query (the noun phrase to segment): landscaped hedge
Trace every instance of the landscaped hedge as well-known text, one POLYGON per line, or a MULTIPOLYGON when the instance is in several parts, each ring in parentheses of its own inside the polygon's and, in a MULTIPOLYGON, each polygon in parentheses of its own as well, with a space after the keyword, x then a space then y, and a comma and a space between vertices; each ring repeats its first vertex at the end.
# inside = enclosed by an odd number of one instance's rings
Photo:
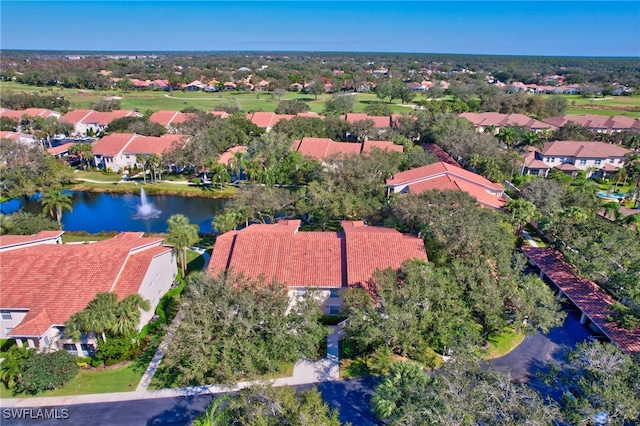
POLYGON ((58 388, 63 386, 76 376, 78 372, 78 367, 76 363, 76 357, 63 350, 50 353, 36 353, 25 360, 21 367, 21 374, 18 379, 16 385, 16 393, 26 392, 32 394, 36 394, 44 391, 58 388))

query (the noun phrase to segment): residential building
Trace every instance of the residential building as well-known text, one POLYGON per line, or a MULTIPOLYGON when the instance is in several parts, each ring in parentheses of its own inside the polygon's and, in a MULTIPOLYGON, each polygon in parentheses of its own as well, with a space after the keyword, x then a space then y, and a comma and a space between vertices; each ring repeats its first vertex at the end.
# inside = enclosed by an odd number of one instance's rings
POLYGON ((316 296, 324 313, 328 315, 338 315, 345 288, 362 287, 370 290, 374 271, 389 268, 397 269, 408 259, 427 260, 423 239, 405 234, 390 228, 367 226, 362 222, 342 221, 343 232, 307 232, 299 231, 301 220, 282 220, 274 224, 255 224, 238 231, 231 231, 217 237, 208 268, 208 274, 215 276, 225 272, 240 274, 246 277, 278 282, 287 287, 289 297, 292 302, 300 295, 313 288, 317 291, 316 296))
POLYGON ((620 146, 601 142, 565 141, 546 142, 541 150, 536 148, 529 151, 523 160, 522 175, 527 174, 546 177, 551 168, 556 168, 575 177, 579 171, 585 171, 588 177, 605 177, 614 173, 624 166, 625 158, 631 151, 620 146))
POLYGON ((12 110, 4 108, 0 108, 0 117, 11 118, 20 121, 23 116, 27 115, 33 117, 39 117, 46 118, 53 117, 57 119, 61 117, 61 114, 55 111, 43 108, 29 108, 22 110, 12 110))
POLYGON ((548 130, 555 130, 559 127, 550 123, 537 120, 522 114, 504 114, 493 112, 475 113, 468 112, 459 114, 459 116, 466 119, 472 123, 478 132, 484 132, 489 130, 496 135, 502 128, 509 126, 516 127, 520 127, 528 131, 537 132, 548 130))
POLYGON ((17 132, 7 131, 0 131, 0 139, 7 139, 21 143, 26 144, 34 144, 38 143, 38 139, 34 135, 17 132))
POLYGON ((96 167, 104 169, 109 169, 118 172, 126 168, 131 168, 139 165, 138 156, 155 154, 160 156, 175 143, 187 143, 188 136, 176 134, 166 134, 159 137, 145 136, 128 133, 114 133, 104 137, 93 145, 94 162, 96 167))
POLYGON ((175 129, 176 126, 186 121, 195 114, 188 113, 183 113, 179 111, 170 111, 164 110, 153 113, 150 117, 148 121, 159 124, 163 126, 168 129, 175 129))
POLYGON ((369 153, 375 148, 387 151, 398 152, 403 152, 403 145, 396 145, 390 141, 378 141, 368 140, 362 143, 335 142, 329 138, 324 138, 306 137, 293 143, 291 149, 313 159, 321 161, 333 155, 347 155, 365 153, 369 153))
POLYGON ((569 115, 552 117, 544 119, 544 122, 557 127, 562 127, 570 123, 576 124, 598 133, 614 133, 624 131, 640 131, 640 120, 624 116, 607 116, 591 114, 585 115, 569 115))
POLYGON ((176 260, 172 248, 161 245, 164 239, 143 237, 143 233, 128 232, 119 234, 113 238, 89 244, 59 244, 62 231, 44 231, 33 236, 0 236, 0 330, 0 338, 14 338, 18 345, 45 350, 65 349, 74 354, 86 356, 95 349, 95 336, 84 335, 80 341, 75 342, 64 336, 64 326, 73 314, 82 311, 100 292, 115 292, 119 301, 131 294, 138 294, 150 303, 152 309, 142 312, 140 328, 151 319, 161 298, 171 286, 177 274, 176 260))
POLYGON ((398 173, 386 181, 388 194, 403 193, 419 194, 429 190, 458 190, 463 191, 476 198, 480 205, 498 209, 504 206, 504 188, 475 173, 466 170, 460 167, 444 162, 443 161, 398 173))
POLYGON ((60 121, 66 122, 74 125, 74 133, 78 135, 85 135, 89 133, 97 134, 103 131, 114 119, 126 117, 141 117, 142 115, 137 112, 130 110, 117 110, 106 112, 100 112, 92 110, 79 109, 71 111, 60 117, 60 121))

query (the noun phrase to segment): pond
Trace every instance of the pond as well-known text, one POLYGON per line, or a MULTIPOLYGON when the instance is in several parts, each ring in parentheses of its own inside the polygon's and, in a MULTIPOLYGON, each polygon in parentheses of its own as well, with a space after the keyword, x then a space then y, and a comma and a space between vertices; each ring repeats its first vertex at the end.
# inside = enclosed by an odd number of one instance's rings
MULTIPOLYGON (((184 197, 168 195, 146 196, 148 204, 146 208, 141 209, 142 199, 140 194, 128 194, 100 193, 80 191, 67 191, 72 197, 73 211, 64 211, 62 221, 64 231, 85 231, 91 233, 121 231, 166 232, 169 217, 178 213, 183 214, 200 227, 200 233, 212 233, 211 223, 215 215, 222 210, 226 200, 200 197, 184 197)), ((42 206, 39 200, 39 194, 29 199, 14 199, 1 203, 0 210, 3 214, 10 214, 21 209, 31 213, 42 213, 42 206)))

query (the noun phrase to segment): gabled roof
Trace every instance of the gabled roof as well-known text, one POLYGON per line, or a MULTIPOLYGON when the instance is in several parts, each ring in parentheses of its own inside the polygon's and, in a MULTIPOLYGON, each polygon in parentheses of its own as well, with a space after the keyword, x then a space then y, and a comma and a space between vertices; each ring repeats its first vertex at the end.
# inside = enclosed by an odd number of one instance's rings
POLYGON ((372 116, 362 113, 347 113, 349 114, 339 116, 343 119, 351 124, 361 121, 370 120, 374 122, 374 127, 379 128, 387 128, 391 127, 391 117, 387 116, 372 116))
POLYGON ((624 116, 605 116, 593 114, 577 115, 566 115, 547 118, 543 120, 546 123, 552 124, 558 127, 562 127, 569 123, 573 123, 588 128, 596 130, 640 130, 640 120, 624 116))
POLYGON ((55 155, 59 155, 64 153, 68 151, 71 146, 75 145, 75 143, 73 142, 70 142, 54 147, 46 149, 48 153, 55 156, 55 155))
POLYGON ((500 185, 496 184, 481 176, 456 166, 443 162, 436 163, 403 172, 398 173, 391 178, 387 180, 387 187, 395 187, 407 185, 408 189, 411 193, 418 194, 428 190, 461 190, 466 192, 475 198, 480 204, 496 208, 501 208, 505 202, 500 196, 494 195, 494 193, 501 193, 504 188, 500 185))
POLYGON ((335 142, 329 138, 318 138, 306 137, 301 140, 293 143, 291 149, 299 152, 305 156, 319 160, 322 160, 332 155, 345 155, 358 154, 362 152, 367 153, 371 152, 374 147, 382 150, 398 152, 403 152, 403 146, 394 144, 389 141, 366 141, 362 143, 335 142))
POLYGON ((81 123, 84 124, 95 124, 103 126, 106 126, 114 120, 114 119, 128 117, 138 117, 142 115, 132 110, 117 110, 106 112, 100 112, 92 110, 84 110, 74 110, 69 112, 61 117, 60 116, 60 121, 67 122, 76 125, 81 123))
POLYGON ((227 232, 217 238, 208 269, 209 274, 216 275, 228 270, 253 278, 261 277, 268 281, 276 281, 290 287, 331 287, 336 288, 348 286, 366 285, 376 269, 399 268, 405 260, 413 258, 428 260, 422 239, 401 233, 389 228, 365 226, 362 222, 341 222, 345 233, 325 232, 303 232, 297 231, 301 221, 295 220, 266 225, 251 225, 243 230, 227 232))
POLYGON ((423 149, 427 152, 435 156, 439 161, 447 163, 455 166, 459 165, 454 158, 450 156, 447 152, 438 145, 434 143, 427 143, 423 145, 423 149))
POLYGON ((522 247, 523 251, 563 292, 606 336, 625 353, 640 354, 640 326, 630 330, 622 329, 614 322, 608 321, 608 317, 614 314, 610 309, 615 300, 604 290, 594 282, 580 278, 574 272, 572 266, 565 261, 561 253, 551 248, 544 248, 522 247))
POLYGON ((24 115, 35 117, 41 117, 45 118, 52 117, 60 117, 60 113, 48 109, 42 108, 29 108, 22 110, 12 110, 4 108, 0 108, 0 117, 6 117, 18 120, 21 120, 24 115))
POLYGON ((257 126, 266 129, 271 128, 281 120, 289 120, 294 117, 294 115, 278 114, 271 112, 265 112, 255 111, 257 112, 247 114, 246 118, 257 126))
POLYGON ((153 257, 172 251, 170 247, 161 247, 162 238, 144 238, 142 233, 122 233, 113 238, 86 245, 64 245, 43 244, 0 253, 0 274, 3 278, 0 282, 0 308, 5 309, 26 309, 28 313, 21 323, 10 332, 9 336, 40 337, 53 325, 62 325, 75 313, 81 311, 100 292, 114 291, 120 299, 137 292, 146 272, 144 265, 148 265, 153 257))
POLYGON ((165 150, 169 149, 174 142, 186 139, 186 135, 166 134, 159 137, 145 136, 128 133, 113 133, 104 137, 93 145, 93 154, 107 157, 112 157, 121 153, 134 154, 153 154, 162 155, 165 150))
POLYGON ((482 126, 483 127, 491 126, 496 127, 517 126, 533 130, 546 129, 554 129, 556 126, 550 123, 540 121, 527 116, 523 114, 505 114, 494 112, 475 113, 469 112, 459 114, 459 116, 468 120, 476 127, 482 126))
POLYGON ((231 147, 226 151, 221 154, 218 159, 218 164, 224 164, 225 166, 229 166, 236 153, 241 152, 247 152, 248 148, 249 147, 240 145, 240 146, 231 147))
POLYGON ((560 156, 582 158, 596 158, 623 157, 632 151, 620 146, 601 142, 566 141, 545 142, 542 152, 543 156, 560 156))
POLYGON ((47 241, 56 240, 65 232, 61 230, 59 231, 41 231, 33 235, 0 235, 0 251, 12 249, 25 245, 32 244, 41 244, 47 241))
POLYGON ((192 116, 193 114, 178 112, 180 111, 159 111, 154 113, 150 116, 149 121, 159 124, 165 127, 172 125, 179 124, 184 122, 192 116))
POLYGON ((13 141, 22 142, 35 142, 36 138, 34 135, 17 132, 7 131, 0 131, 0 139, 8 139, 13 141))

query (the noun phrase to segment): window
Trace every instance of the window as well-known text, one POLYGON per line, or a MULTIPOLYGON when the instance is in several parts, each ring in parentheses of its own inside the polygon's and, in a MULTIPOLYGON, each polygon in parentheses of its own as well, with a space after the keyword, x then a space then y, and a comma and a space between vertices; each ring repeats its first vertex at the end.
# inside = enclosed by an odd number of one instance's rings
POLYGON ((8 311, 2 310, 4 311, 0 311, 2 320, 12 320, 12 315, 10 311, 8 311))
POLYGON ((339 314, 339 306, 335 305, 331 305, 330 307, 329 305, 329 315, 330 315, 334 316, 339 314))
POLYGON ((331 289, 330 292, 330 298, 338 298, 340 297, 339 290, 337 289, 331 289))
POLYGON ((297 291, 297 293, 298 297, 302 297, 306 295, 306 288, 299 288, 297 291))
POLYGON ((614 162, 615 164, 615 159, 610 158, 608 161, 608 162, 613 164, 614 162))
POLYGON ((600 159, 596 159, 595 162, 596 165, 600 165, 602 162, 602 160, 600 159))
POLYGON ((44 340, 44 344, 47 348, 50 344, 50 338, 47 336, 45 336, 43 340, 44 340))
POLYGON ((581 165, 586 165, 587 161, 586 159, 581 159, 579 163, 581 165))

